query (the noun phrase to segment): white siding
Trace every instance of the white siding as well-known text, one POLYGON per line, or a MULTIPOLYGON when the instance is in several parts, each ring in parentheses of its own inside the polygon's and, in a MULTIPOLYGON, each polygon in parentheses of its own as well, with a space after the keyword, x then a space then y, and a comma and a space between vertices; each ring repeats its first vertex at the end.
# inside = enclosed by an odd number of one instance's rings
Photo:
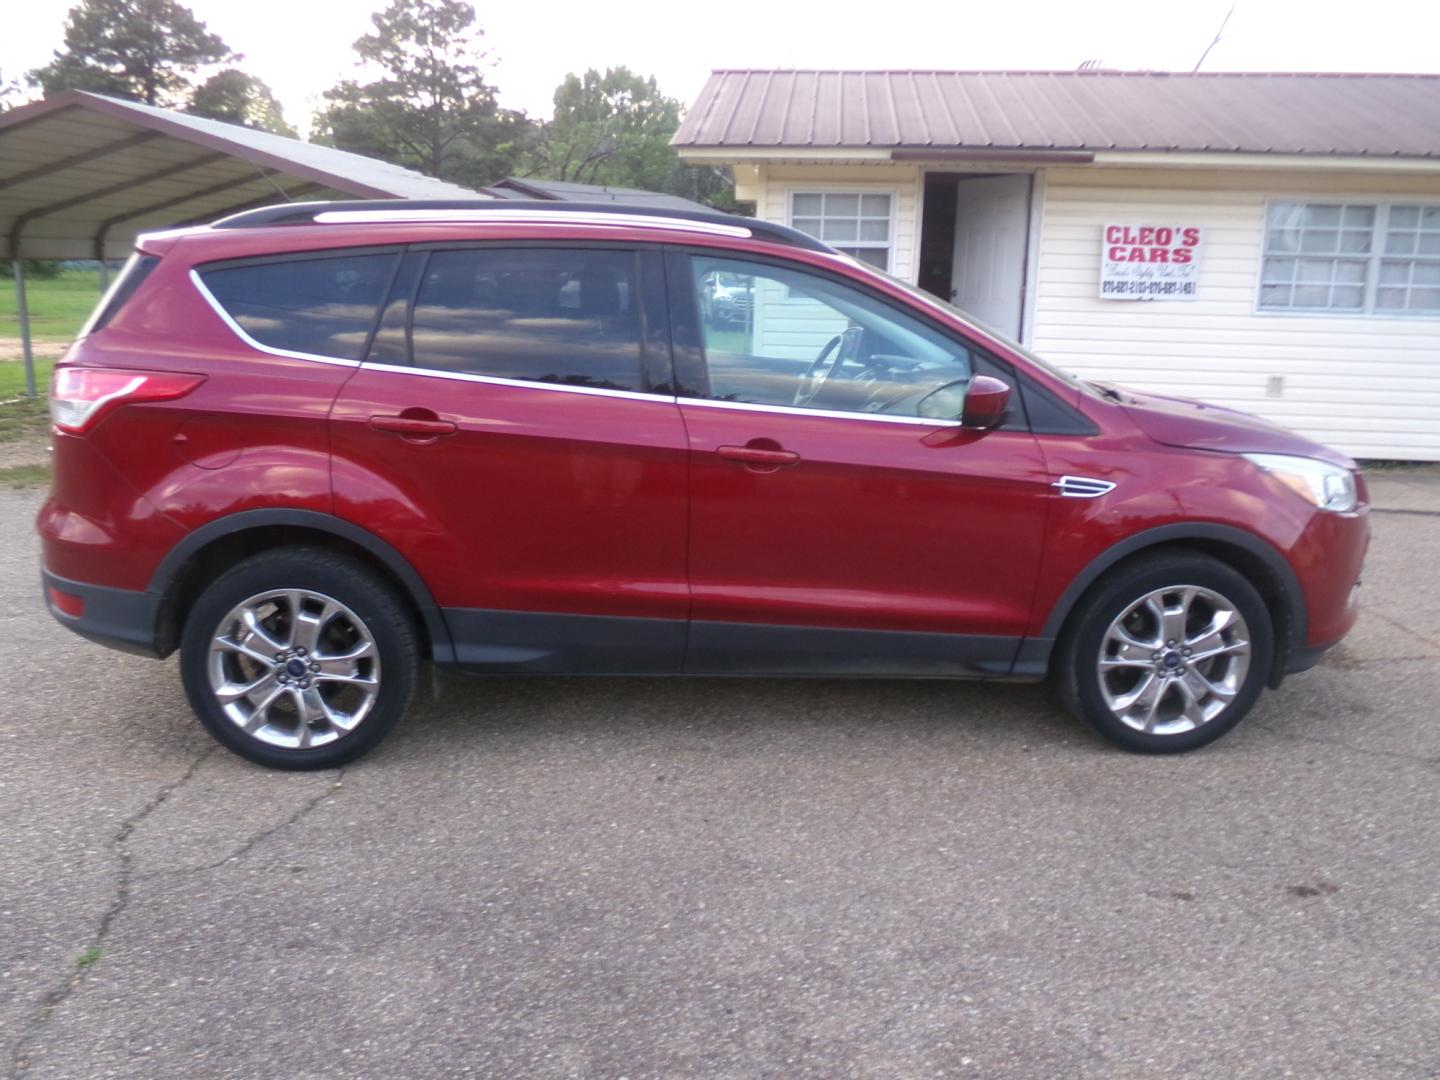
POLYGON ((789 225, 789 196, 791 192, 832 191, 891 193, 894 197, 891 259, 889 272, 905 280, 915 281, 918 240, 919 197, 922 173, 917 165, 884 163, 873 165, 826 165, 822 166, 762 165, 760 185, 764 197, 757 200, 756 214, 760 219, 789 225))
POLYGON ((1201 398, 1262 415, 1359 457, 1440 461, 1440 318, 1273 314, 1256 312, 1266 201, 1273 198, 1440 201, 1440 177, 1296 172, 1273 178, 1264 172, 1051 170, 1042 205, 1032 344, 1039 353, 1082 376, 1201 398), (1098 299, 1101 229, 1108 224, 1197 224, 1205 228, 1198 297, 1195 301, 1119 301, 1098 299), (1267 385, 1275 376, 1284 380, 1282 396, 1267 396, 1267 385))
MULTIPOLYGON (((918 238, 918 213, 921 176, 918 166, 885 164, 869 165, 788 166, 770 165, 761 166, 756 215, 761 219, 789 225, 791 192, 835 191, 890 194, 892 198, 892 224, 889 272, 906 280, 915 281, 918 238)), ((782 299, 776 295, 756 295, 755 349, 763 355, 813 360, 829 338, 845 328, 846 320, 810 301, 782 299)))
POLYGON ((762 280, 755 293, 752 351, 757 355, 779 358, 814 361, 827 343, 848 326, 848 320, 838 312, 814 300, 789 296, 784 287, 772 280, 762 280))

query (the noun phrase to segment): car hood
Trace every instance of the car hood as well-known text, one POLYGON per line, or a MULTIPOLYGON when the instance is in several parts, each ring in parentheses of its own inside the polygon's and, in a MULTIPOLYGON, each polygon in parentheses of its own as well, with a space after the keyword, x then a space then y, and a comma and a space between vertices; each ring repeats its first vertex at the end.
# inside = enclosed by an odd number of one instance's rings
POLYGON ((1345 455, 1258 416, 1186 398, 1121 389, 1119 403, 1126 413, 1147 436, 1165 446, 1235 453, 1262 453, 1295 455, 1318 459, 1348 468, 1355 468, 1355 462, 1345 455))

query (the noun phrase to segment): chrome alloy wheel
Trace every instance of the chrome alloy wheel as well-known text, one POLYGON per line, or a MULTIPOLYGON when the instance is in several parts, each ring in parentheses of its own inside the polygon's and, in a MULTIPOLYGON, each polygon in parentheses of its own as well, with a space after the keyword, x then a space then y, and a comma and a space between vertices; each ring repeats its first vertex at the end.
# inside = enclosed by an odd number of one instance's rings
POLYGON ((380 657, 373 637, 361 619, 347 607, 325 594, 288 588, 260 593, 239 603, 221 621, 211 641, 208 662, 209 685, 223 713, 245 733, 266 744, 280 748, 304 750, 329 744, 355 728, 373 708, 380 685, 380 657))
POLYGON ((1106 704, 1116 718, 1130 728, 1146 734, 1171 735, 1194 730, 1222 715, 1241 690, 1250 666, 1251 644, 1248 626, 1236 607, 1221 594, 1199 586, 1177 585, 1150 591, 1127 608, 1111 623, 1105 635, 1097 664, 1100 688, 1106 704))

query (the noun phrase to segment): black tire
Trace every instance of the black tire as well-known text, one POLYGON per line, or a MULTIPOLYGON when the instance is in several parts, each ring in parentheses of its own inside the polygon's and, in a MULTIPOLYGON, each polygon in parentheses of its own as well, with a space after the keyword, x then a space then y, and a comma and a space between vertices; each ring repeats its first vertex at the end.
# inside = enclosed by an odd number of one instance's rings
MULTIPOLYGON (((1072 713, 1090 723, 1104 738, 1130 751, 1145 753, 1177 753, 1199 748, 1219 738, 1238 724, 1254 705, 1267 682, 1273 660, 1273 624, 1263 598, 1246 578, 1220 561, 1197 553, 1172 551, 1139 556, 1111 570, 1086 593, 1072 613, 1057 650, 1056 681, 1060 696, 1072 713), (1204 714, 1185 685, 1168 685, 1187 680, 1186 656, 1162 644, 1143 657, 1145 667, 1130 660, 1142 650, 1123 646, 1109 637, 1112 624, 1149 595, 1162 589, 1161 606, 1180 607, 1186 587, 1197 587, 1193 618, 1197 623, 1215 611, 1216 600, 1226 602, 1244 619, 1245 634, 1230 629, 1232 652, 1192 665, 1201 686, 1213 677, 1225 693, 1234 692, 1228 703, 1220 692, 1206 699, 1219 707, 1213 717, 1197 724, 1194 717, 1176 712, 1189 704, 1197 716, 1204 714), (1107 687, 1112 700, 1122 703, 1145 685, 1161 687, 1154 697, 1160 708, 1148 710, 1157 727, 1171 727, 1169 732, 1137 728, 1152 698, 1143 694, 1127 724, 1107 703, 1107 687), (1107 670, 1103 684, 1099 666, 1103 654, 1119 664, 1123 647, 1126 666, 1107 670), (1242 668, 1237 641, 1249 641, 1248 658, 1242 668)), ((1148 647, 1158 619, 1143 609, 1129 616, 1136 637, 1148 647)))
POLYGON ((406 607, 389 583, 357 560, 319 548, 283 548, 257 554, 229 569, 206 588, 187 614, 181 638, 180 670, 187 697, 201 723, 223 745, 252 762, 283 770, 320 770, 353 761, 374 748, 404 714, 414 690, 420 657, 418 635, 406 607), (305 654, 292 606, 306 614, 318 640, 308 654, 270 665, 270 674, 249 652, 211 651, 218 636, 279 659, 263 637, 247 636, 233 616, 247 601, 285 590, 304 591, 259 602, 251 611, 273 612, 262 626, 274 640, 305 654), (228 685, 265 684, 253 694, 223 705, 212 683, 212 676, 228 685), (288 660, 303 661, 313 669, 296 675, 288 660), (320 670, 327 664, 339 676, 332 679, 320 670), (242 723, 254 724, 257 734, 247 733, 242 723), (262 709, 258 707, 273 692, 276 696, 262 709), (301 710, 317 718, 306 724, 301 710), (249 709, 248 722, 236 717, 249 709), (276 745, 292 737, 296 745, 276 745))

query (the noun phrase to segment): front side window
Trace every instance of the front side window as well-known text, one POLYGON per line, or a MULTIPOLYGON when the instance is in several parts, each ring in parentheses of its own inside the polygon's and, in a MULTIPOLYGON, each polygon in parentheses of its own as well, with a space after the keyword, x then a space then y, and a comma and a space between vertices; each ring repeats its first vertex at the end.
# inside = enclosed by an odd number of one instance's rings
POLYGON ((893 197, 890 193, 836 192, 792 193, 789 220, 792 227, 820 239, 836 249, 883 270, 888 270, 890 265, 892 207, 893 197))
POLYGON ((199 269, 200 278, 217 303, 245 333, 265 347, 328 358, 358 360, 363 352, 399 254, 391 252, 281 259, 199 269))
POLYGON ((691 258, 692 276, 700 318, 711 399, 745 403, 949 420, 958 420, 974 365, 970 351, 934 329, 861 290, 817 274, 748 261, 696 255, 691 258))
POLYGON ((1440 314, 1440 207, 1402 204, 1276 202, 1270 205, 1267 216, 1260 302, 1261 310, 1330 312, 1362 314, 1440 314))
POLYGON ((616 390, 643 390, 642 369, 643 330, 637 286, 637 253, 605 250, 472 249, 433 252, 425 269, 413 309, 412 332, 413 359, 416 366, 509 379, 616 390))

